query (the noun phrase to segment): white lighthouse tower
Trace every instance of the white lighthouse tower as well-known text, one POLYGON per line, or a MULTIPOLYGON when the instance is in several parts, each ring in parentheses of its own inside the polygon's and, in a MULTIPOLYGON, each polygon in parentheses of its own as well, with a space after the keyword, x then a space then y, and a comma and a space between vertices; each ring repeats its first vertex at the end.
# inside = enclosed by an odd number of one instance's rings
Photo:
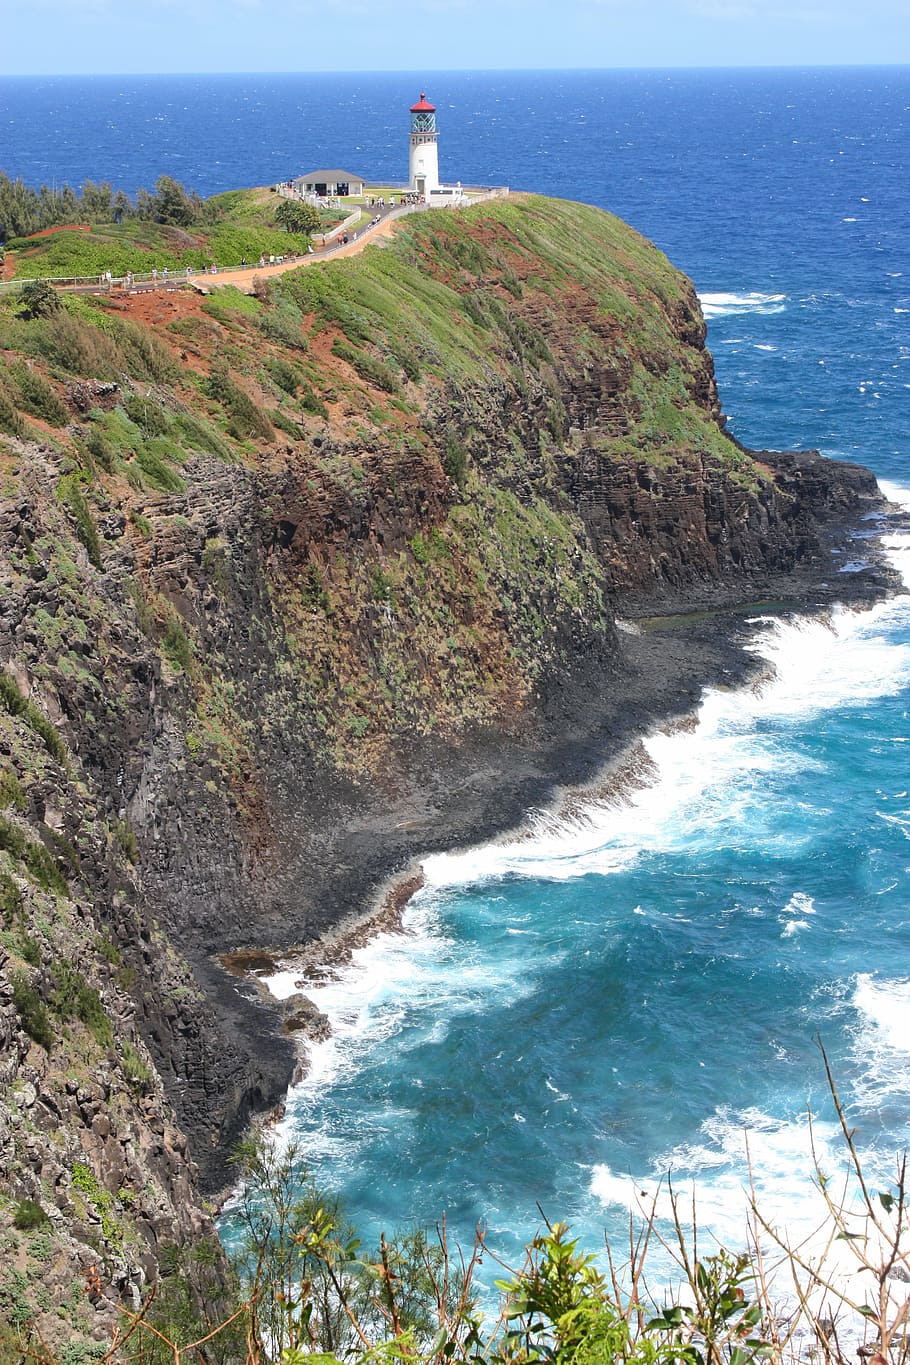
POLYGON ((409 150, 409 187, 411 192, 426 197, 439 190, 438 154, 435 107, 426 100, 426 95, 421 92, 420 101, 411 107, 409 150))

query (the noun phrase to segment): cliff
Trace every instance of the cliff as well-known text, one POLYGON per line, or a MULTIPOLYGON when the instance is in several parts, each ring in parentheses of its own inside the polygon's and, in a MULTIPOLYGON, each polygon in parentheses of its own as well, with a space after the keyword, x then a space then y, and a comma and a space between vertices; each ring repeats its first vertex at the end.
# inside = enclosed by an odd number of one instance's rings
MULTIPOLYGON (((107 1290, 131 1303, 170 1255, 214 1239, 200 1193, 224 1184, 226 1153, 250 1117, 280 1099, 296 1057, 278 1018, 250 987, 226 976, 218 954, 308 943, 357 909, 415 854, 500 829, 558 781, 591 769, 652 714, 682 708, 710 673, 743 671, 723 617, 685 631, 618 631, 617 618, 824 593, 830 550, 878 495, 868 471, 807 456, 755 456, 726 437, 702 318, 692 287, 653 246, 608 215, 581 206, 521 197, 466 212, 414 216, 380 249, 284 275, 250 297, 231 291, 0 304, 0 949, 2 1309, 14 1327, 37 1313, 49 1331, 103 1335, 110 1317, 82 1294, 79 1281, 94 1264, 107 1290)), ((855 591, 881 591, 880 573, 852 579, 855 591)))

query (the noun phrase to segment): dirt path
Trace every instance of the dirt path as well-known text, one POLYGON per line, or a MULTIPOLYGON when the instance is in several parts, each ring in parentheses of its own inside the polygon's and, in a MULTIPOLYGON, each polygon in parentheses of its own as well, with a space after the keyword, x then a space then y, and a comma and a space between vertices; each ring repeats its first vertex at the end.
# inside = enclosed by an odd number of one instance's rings
POLYGON ((297 257, 274 265, 256 266, 245 269, 225 269, 212 276, 198 271, 187 281, 178 273, 172 274, 166 282, 160 280, 155 284, 144 281, 128 291, 115 288, 114 293, 157 292, 167 288, 176 289, 188 283, 199 292, 208 293, 215 289, 231 286, 247 293, 251 292, 255 279, 268 279, 286 272, 327 260, 355 255, 381 238, 387 238, 391 233, 399 216, 393 213, 388 215, 378 224, 345 245, 314 250, 312 254, 297 257))

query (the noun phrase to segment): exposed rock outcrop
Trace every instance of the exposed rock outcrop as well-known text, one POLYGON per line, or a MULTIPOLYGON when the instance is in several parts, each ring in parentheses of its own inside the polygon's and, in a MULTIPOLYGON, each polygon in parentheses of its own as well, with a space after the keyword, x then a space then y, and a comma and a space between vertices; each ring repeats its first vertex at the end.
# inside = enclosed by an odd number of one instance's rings
MULTIPOLYGON (((656 712, 682 709, 708 674, 735 676, 747 666, 722 622, 653 637, 617 632, 615 616, 733 604, 771 595, 823 599, 830 552, 878 496, 868 472, 808 455, 751 455, 727 438, 693 288, 638 234, 591 209, 529 200, 407 220, 388 248, 282 277, 267 302, 188 298, 69 307, 64 352, 49 323, 28 323, 35 373, 69 405, 70 423, 52 432, 31 407, 0 445, 0 1015, 2 1218, 10 1271, 0 1272, 0 1306, 69 1323, 89 1339, 110 1325, 70 1283, 96 1264, 107 1292, 128 1304, 160 1271, 164 1249, 213 1236, 201 1193, 224 1184, 227 1152, 251 1117, 278 1101, 295 1065, 294 1032, 317 1036, 325 1021, 302 996, 284 1013, 219 965, 218 953, 306 944, 356 911, 416 854, 503 828, 559 781, 589 771, 656 712), (38 1230, 25 1231, 26 1201, 40 1210, 38 1230)), ((887 577, 878 568, 849 580, 854 592, 882 592, 887 577)), ((9 402, 25 404, 4 364, 9 402)))

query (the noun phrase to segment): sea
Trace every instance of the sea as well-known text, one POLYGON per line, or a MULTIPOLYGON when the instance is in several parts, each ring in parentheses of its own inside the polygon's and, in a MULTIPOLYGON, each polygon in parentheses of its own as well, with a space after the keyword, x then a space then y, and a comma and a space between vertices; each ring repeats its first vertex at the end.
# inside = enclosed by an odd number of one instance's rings
MULTIPOLYGON (((280 1135, 300 1141, 317 1182, 340 1193, 366 1244, 399 1226, 447 1221, 449 1236, 468 1246, 479 1223, 491 1248, 513 1262, 544 1220, 568 1219, 586 1248, 625 1238, 629 1217, 653 1200, 665 1218, 667 1183, 695 1205, 703 1236, 742 1245, 751 1188, 767 1216, 799 1231, 817 1218, 817 1173, 842 1169, 843 1153, 820 1046, 824 1048, 870 1181, 885 1186, 910 1138, 910 595, 867 608, 787 621, 755 612, 750 646, 770 667, 761 687, 706 691, 689 727, 647 735, 648 783, 611 802, 578 795, 568 810, 533 811, 514 835, 424 859, 425 885, 405 910, 402 933, 381 933, 336 974, 305 986, 334 1031, 312 1050, 310 1073, 291 1090, 280 1135)), ((423 90, 437 106, 441 175, 452 182, 508 185, 604 206, 652 238, 697 285, 730 429, 752 448, 813 449, 870 465, 896 502, 910 505, 910 68, 76 78, 23 78, 0 83, 0 166, 33 184, 108 180, 131 191, 168 173, 206 194, 335 165, 384 182, 407 175, 407 110, 423 90)), ((863 562, 872 520, 836 569, 847 581, 863 562)), ((910 584, 910 539, 892 532, 887 551, 910 584)), ((272 984, 286 994, 299 977, 292 964, 272 984)))

